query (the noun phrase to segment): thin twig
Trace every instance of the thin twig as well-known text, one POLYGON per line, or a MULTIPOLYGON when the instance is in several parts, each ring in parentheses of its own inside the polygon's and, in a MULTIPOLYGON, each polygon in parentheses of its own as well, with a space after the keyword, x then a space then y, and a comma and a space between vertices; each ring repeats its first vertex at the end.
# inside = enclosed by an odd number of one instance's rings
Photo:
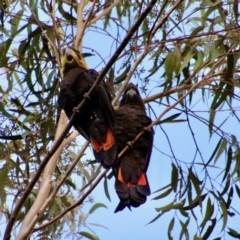
MULTIPOLYGON (((80 4, 78 4, 77 11, 78 11, 77 24, 77 34, 75 44, 75 48, 79 50, 83 49, 82 48, 82 41, 83 35, 90 19, 94 8, 96 3, 96 1, 94 1, 88 14, 87 20, 84 23, 83 20, 83 12, 85 1, 86 0, 81 0, 80 4)), ((81 50, 80 52, 82 52, 81 50)))
POLYGON ((113 8, 114 7, 122 2, 120 1, 122 0, 117 0, 113 3, 101 13, 96 17, 89 22, 88 25, 90 25, 96 22, 102 18, 103 17, 107 15, 113 8))

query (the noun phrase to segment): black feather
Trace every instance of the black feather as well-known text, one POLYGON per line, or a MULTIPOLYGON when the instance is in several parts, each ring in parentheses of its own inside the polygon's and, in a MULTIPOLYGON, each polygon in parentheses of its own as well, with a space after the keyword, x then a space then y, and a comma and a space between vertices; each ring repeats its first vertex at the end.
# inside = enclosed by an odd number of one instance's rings
MULTIPOLYGON (((73 123, 73 126, 89 141, 93 141, 102 146, 106 142, 106 138, 109 130, 112 133, 114 138, 114 111, 112 107, 111 102, 110 96, 108 93, 104 82, 101 82, 85 105, 77 113, 73 123)), ((65 72, 65 75, 60 87, 61 87, 58 103, 64 110, 69 119, 72 115, 73 111, 83 99, 85 94, 87 93, 97 79, 98 74, 95 70, 91 69, 83 69, 76 67, 65 72)), ((93 149, 96 160, 102 164, 106 169, 112 166, 117 158, 117 150, 116 143, 110 148, 111 149, 96 151, 93 149)))
MULTIPOLYGON (((115 211, 115 212, 123 210, 126 207, 137 207, 146 202, 147 196, 151 193, 146 173, 149 163, 151 155, 153 142, 153 137, 154 133, 152 128, 150 131, 145 131, 138 141, 120 158, 114 169, 116 179, 115 186, 116 191, 121 201, 115 211), (142 185, 139 185, 141 177, 145 179, 146 184, 142 185)), ((129 141, 133 141, 138 134, 143 130, 143 128, 151 124, 152 120, 146 115, 144 104, 137 88, 134 84, 129 84, 123 94, 119 108, 116 112, 116 121, 115 130, 118 152, 119 154, 129 141)))

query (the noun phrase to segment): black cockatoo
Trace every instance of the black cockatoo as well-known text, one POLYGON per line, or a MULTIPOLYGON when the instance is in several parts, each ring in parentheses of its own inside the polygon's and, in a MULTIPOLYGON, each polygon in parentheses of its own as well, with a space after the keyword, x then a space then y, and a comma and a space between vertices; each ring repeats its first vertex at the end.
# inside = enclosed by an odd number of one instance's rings
MULTIPOLYGON (((87 101, 76 115, 73 124, 77 131, 91 143, 96 161, 100 162, 104 168, 112 167, 117 159, 117 148, 114 131, 114 124, 115 114, 111 104, 111 97, 107 90, 105 83, 101 82, 87 101)), ((66 115, 70 118, 74 110, 83 99, 85 95, 89 90, 96 80, 99 74, 94 69, 89 69, 82 55, 76 50, 70 47, 67 47, 61 60, 62 68, 63 80, 60 85, 60 92, 58 101, 61 108, 65 111, 66 115)))
POLYGON ((130 209, 133 207, 137 207, 146 202, 146 198, 151 192, 146 174, 151 156, 153 141, 153 136, 154 134, 153 129, 145 130, 143 135, 134 144, 130 144, 140 132, 146 127, 152 123, 152 121, 146 114, 144 104, 137 88, 134 84, 130 83, 126 88, 121 99, 119 108, 116 112, 115 130, 118 152, 120 153, 127 143, 131 145, 129 148, 119 160, 114 169, 116 179, 115 186, 116 191, 120 199, 120 202, 115 211, 116 212, 123 210, 126 206, 130 209))

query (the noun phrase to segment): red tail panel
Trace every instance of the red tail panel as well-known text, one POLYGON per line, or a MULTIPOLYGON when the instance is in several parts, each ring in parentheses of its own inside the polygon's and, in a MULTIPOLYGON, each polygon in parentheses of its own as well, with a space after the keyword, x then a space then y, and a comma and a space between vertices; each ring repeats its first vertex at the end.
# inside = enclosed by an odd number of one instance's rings
MULTIPOLYGON (((118 171, 118 180, 124 183, 126 183, 128 187, 135 186, 137 186, 135 185, 130 182, 126 182, 123 180, 121 166, 118 171)), ((144 186, 148 184, 146 177, 144 173, 143 172, 139 179, 137 185, 140 185, 144 186)))
POLYGON ((106 141, 103 145, 103 149, 106 151, 110 149, 115 143, 115 141, 112 131, 109 129, 108 128, 106 139, 106 141))
POLYGON ((97 153, 102 150, 103 146, 98 143, 95 139, 91 138, 91 144, 93 148, 97 153))
POLYGON ((105 151, 109 150, 115 143, 115 141, 112 131, 109 129, 108 129, 106 138, 106 142, 102 144, 99 144, 95 139, 91 138, 91 142, 93 149, 97 152, 101 151, 103 149, 105 151))
POLYGON ((138 185, 147 185, 147 182, 145 174, 143 173, 140 177, 138 181, 138 185))

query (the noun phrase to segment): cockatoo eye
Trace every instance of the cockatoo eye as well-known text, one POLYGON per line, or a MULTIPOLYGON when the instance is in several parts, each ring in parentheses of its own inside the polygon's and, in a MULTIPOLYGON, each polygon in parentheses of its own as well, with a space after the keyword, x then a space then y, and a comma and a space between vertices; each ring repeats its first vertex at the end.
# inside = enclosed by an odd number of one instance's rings
POLYGON ((67 59, 70 63, 73 59, 74 58, 70 55, 69 56, 68 54, 67 59))

